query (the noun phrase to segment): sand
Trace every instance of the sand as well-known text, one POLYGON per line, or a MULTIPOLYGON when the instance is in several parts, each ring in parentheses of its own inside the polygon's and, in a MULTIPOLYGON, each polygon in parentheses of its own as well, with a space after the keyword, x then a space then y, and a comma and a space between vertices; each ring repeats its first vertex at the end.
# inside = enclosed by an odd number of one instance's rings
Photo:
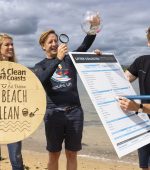
MULTIPOLYGON (((118 158, 112 145, 106 133, 104 128, 102 126, 94 124, 89 126, 85 125, 83 135, 83 147, 82 151, 79 152, 78 161, 78 170, 128 170, 139 170, 138 165, 137 154, 138 153, 134 152, 120 159, 118 158)), ((48 155, 47 151, 45 149, 45 137, 43 131, 43 125, 41 125, 37 132, 27 139, 23 141, 23 147, 22 151, 24 163, 26 167, 25 170, 43 170, 47 169, 47 165, 48 155)), ((0 170, 11 170, 11 168, 8 156, 7 148, 6 144, 1 146, 2 150, 2 157, 5 159, 2 161, 0 161, 0 170)), ((60 170, 65 170, 66 161, 65 156, 63 151, 60 158, 60 170)))
MULTIPOLYGON (((85 112, 85 120, 84 125, 83 138, 82 142, 83 148, 79 153, 78 160, 78 170, 140 170, 138 167, 138 159, 136 151, 129 154, 119 159, 105 130, 101 123, 97 114, 90 100, 82 86, 83 86, 80 82, 80 95, 84 112, 85 112)), ((45 148, 46 145, 44 131, 44 125, 42 124, 35 133, 28 138, 23 141, 23 146, 22 151, 24 163, 27 168, 25 170, 43 170, 47 169, 48 154, 45 148)), ((2 157, 5 158, 3 161, 0 161, 0 170, 11 170, 10 163, 8 158, 8 154, 6 144, 2 146, 2 157)), ((61 153, 60 161, 59 170, 65 170, 66 160, 63 152, 61 153)))
MULTIPOLYGON (((105 159, 106 160, 91 158, 78 156, 78 170, 121 170, 139 170, 137 164, 133 164, 127 163, 111 160, 105 159)), ((38 170, 43 170, 47 169, 47 164, 48 154, 46 153, 39 153, 39 152, 23 150, 24 163, 26 167, 25 169, 28 170, 35 170, 40 169, 38 170)), ((6 146, 2 148, 4 152, 5 153, 3 157, 5 158, 4 160, 0 162, 0 170, 11 170, 11 169, 7 153, 6 146)), ((60 166, 59 164, 60 170, 65 170, 66 159, 65 158, 64 154, 62 154, 60 158, 60 166)))

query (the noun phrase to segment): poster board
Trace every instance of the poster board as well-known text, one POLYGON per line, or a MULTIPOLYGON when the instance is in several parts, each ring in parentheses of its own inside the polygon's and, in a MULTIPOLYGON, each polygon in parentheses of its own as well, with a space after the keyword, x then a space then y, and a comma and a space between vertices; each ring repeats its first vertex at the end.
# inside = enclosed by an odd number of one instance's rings
POLYGON ((145 113, 141 113, 137 115, 133 112, 124 112, 120 107, 117 100, 117 96, 131 95, 135 95, 135 92, 130 83, 126 79, 123 71, 119 63, 113 54, 104 54, 100 56, 93 53, 73 52, 69 52, 69 54, 85 87, 96 110, 100 118, 111 141, 119 158, 149 143, 150 141, 150 121, 148 117, 145 113))

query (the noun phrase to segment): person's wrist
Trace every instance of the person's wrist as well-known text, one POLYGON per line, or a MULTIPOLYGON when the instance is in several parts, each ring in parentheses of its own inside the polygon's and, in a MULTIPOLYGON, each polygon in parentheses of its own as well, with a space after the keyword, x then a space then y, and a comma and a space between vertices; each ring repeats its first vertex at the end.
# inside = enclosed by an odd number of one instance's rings
POLYGON ((63 59, 63 57, 59 56, 57 56, 56 59, 59 59, 57 60, 62 61, 63 59))
POLYGON ((143 112, 143 104, 141 103, 142 104, 137 104, 137 108, 135 112, 137 114, 143 112))
POLYGON ((91 25, 91 27, 89 31, 88 30, 88 34, 92 35, 96 35, 94 34, 98 33, 99 27, 99 25, 91 25))
POLYGON ((140 113, 144 112, 143 111, 143 104, 141 103, 139 108, 138 111, 140 113))

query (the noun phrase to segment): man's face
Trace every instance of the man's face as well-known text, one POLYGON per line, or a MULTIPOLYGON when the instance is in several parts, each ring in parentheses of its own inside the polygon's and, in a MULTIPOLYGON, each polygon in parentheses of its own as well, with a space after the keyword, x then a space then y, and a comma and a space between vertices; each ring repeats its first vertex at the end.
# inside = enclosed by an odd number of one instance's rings
POLYGON ((150 27, 149 27, 146 33, 148 34, 146 34, 147 38, 147 44, 149 48, 150 46, 150 27))
POLYGON ((4 39, 1 46, 0 52, 3 58, 10 60, 8 59, 14 56, 14 52, 13 41, 12 40, 8 38, 4 38, 4 39))
POLYGON ((52 58, 57 56, 58 43, 58 39, 56 35, 52 33, 53 34, 49 34, 48 37, 45 42, 43 46, 43 50, 45 51, 48 58, 52 58))
POLYGON ((148 43, 148 47, 150 47, 150 41, 149 39, 147 45, 148 43))

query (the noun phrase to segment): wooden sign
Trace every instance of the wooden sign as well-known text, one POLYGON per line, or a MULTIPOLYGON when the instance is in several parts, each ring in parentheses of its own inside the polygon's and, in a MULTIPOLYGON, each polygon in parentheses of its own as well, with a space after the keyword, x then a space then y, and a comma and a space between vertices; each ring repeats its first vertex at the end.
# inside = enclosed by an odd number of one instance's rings
POLYGON ((45 92, 42 85, 38 79, 33 72, 24 66, 21 65, 17 63, 4 61, 1 61, 0 64, 0 144, 6 144, 22 140, 26 138, 34 132, 38 127, 42 121, 45 113, 46 107, 46 97, 45 92))

